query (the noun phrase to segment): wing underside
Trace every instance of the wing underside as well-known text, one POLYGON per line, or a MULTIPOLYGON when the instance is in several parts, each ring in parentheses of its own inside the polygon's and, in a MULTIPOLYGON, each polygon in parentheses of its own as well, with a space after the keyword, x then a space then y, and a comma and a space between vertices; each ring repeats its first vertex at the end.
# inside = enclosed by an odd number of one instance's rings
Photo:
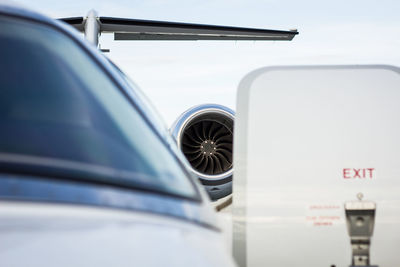
MULTIPOLYGON (((240 27, 220 26, 199 24, 172 22, 117 18, 107 17, 97 17, 97 21, 100 28, 100 32, 110 33, 114 33, 114 40, 251 40, 290 41, 298 34, 297 30, 289 31, 248 28, 240 27)), ((83 17, 73 17, 69 18, 63 18, 59 20, 66 22, 80 31, 84 31, 86 19, 83 17)))

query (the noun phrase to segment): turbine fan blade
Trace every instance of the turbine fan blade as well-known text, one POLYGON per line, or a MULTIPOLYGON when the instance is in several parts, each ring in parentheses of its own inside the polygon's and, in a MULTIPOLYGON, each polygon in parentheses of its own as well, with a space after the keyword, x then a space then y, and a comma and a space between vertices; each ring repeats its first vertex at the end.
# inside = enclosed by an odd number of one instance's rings
POLYGON ((199 123, 197 123, 195 124, 189 128, 192 129, 192 133, 194 133, 194 134, 200 142, 200 144, 203 140, 203 138, 201 136, 201 127, 198 126, 200 126, 199 123))
POLYGON ((233 136, 232 132, 233 126, 233 121, 231 117, 222 115, 217 113, 214 113, 207 116, 203 114, 196 118, 186 121, 187 125, 182 133, 181 146, 180 145, 182 151, 185 155, 194 170, 201 174, 213 176, 223 174, 232 169, 232 142, 233 136))
POLYGON ((201 144, 201 141, 199 140, 197 140, 189 134, 187 132, 186 134, 185 132, 184 137, 189 139, 193 142, 199 144, 201 144))

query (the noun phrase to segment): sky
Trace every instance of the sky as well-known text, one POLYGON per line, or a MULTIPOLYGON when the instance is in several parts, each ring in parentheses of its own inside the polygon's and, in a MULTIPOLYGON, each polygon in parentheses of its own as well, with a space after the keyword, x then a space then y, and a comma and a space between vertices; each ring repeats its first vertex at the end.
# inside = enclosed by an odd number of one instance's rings
POLYGON ((112 60, 129 76, 134 80, 153 103, 169 126, 180 114, 192 106, 208 103, 217 103, 235 109, 237 87, 241 79, 248 73, 255 69, 266 66, 283 65, 378 64, 400 65, 400 1, 386 0, 338 0, 332 1, 310 0, 297 1, 291 0, 187 0, 183 1, 154 0, 138 1, 134 0, 92 1, 61 0, 57 1, 45 0, 16 0, 16 2, 52 17, 85 16, 90 9, 94 9, 102 16, 107 16, 233 26, 286 30, 297 28, 300 34, 290 42, 250 41, 114 41, 111 34, 103 34, 100 39, 101 47, 112 50, 106 55, 112 60))

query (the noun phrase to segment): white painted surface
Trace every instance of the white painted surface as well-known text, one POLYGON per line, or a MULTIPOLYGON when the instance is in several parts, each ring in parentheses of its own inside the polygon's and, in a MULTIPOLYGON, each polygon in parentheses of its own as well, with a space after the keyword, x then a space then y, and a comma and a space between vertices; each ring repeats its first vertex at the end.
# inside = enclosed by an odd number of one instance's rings
POLYGON ((297 266, 317 267, 324 266, 349 266, 351 262, 350 239, 347 232, 344 211, 344 202, 356 200, 357 193, 362 192, 367 200, 373 201, 378 205, 371 249, 371 264, 382 266, 400 266, 400 254, 396 252, 400 244, 400 79, 399 69, 382 66, 356 67, 322 67, 264 68, 251 73, 244 78, 239 87, 234 147, 235 170, 234 179, 234 253, 241 266, 278 266, 282 267, 297 266), (360 169, 357 176, 353 168, 360 169), (369 168, 373 168, 371 179, 369 168))
POLYGON ((81 206, 67 205, 17 203, 0 201, 0 267, 27 266, 69 266, 147 266, 217 266, 235 266, 230 254, 225 246, 222 234, 188 222, 167 217, 143 213, 81 206))
POLYGON ((217 218, 223 234, 227 250, 228 250, 229 254, 232 254, 232 241, 233 243, 232 236, 232 204, 221 210, 222 211, 217 212, 217 218))

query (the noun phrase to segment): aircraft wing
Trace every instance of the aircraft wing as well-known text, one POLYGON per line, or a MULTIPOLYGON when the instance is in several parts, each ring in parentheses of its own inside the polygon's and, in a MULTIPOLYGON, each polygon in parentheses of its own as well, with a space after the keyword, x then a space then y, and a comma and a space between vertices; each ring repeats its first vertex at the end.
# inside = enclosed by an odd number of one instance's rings
MULTIPOLYGON (((297 30, 286 31, 225 26, 172 22, 148 20, 131 19, 107 17, 96 17, 100 28, 100 32, 114 33, 114 40, 262 40, 285 41, 290 41, 298 34, 297 30)), ((84 31, 86 17, 71 17, 59 19, 71 25, 80 31, 84 31)))
POLYGON ((84 17, 69 17, 67 18, 61 18, 57 19, 60 20, 72 26, 78 30, 80 31, 84 31, 84 21, 85 21, 84 17))

